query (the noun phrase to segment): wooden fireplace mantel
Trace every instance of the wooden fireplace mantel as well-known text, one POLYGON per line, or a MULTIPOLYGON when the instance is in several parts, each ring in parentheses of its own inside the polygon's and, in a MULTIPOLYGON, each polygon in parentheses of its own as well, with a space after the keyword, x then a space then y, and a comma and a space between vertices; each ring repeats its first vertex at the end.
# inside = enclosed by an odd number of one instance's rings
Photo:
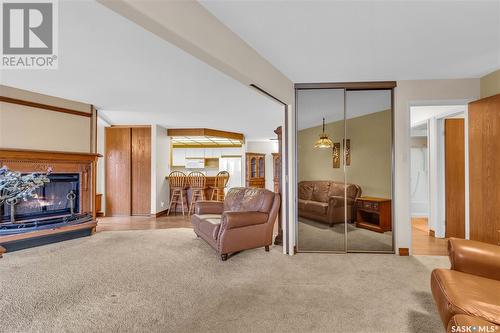
POLYGON ((92 212, 93 218, 96 218, 95 203, 96 171, 97 159, 103 155, 92 153, 83 153, 36 150, 18 149, 0 148, 0 166, 6 166, 10 169, 16 171, 29 173, 30 172, 46 172, 50 167, 53 173, 80 173, 80 187, 81 191, 80 198, 80 213, 92 212))
POLYGON ((38 160, 57 161, 96 161, 98 157, 102 157, 102 155, 95 153, 66 152, 60 151, 32 150, 26 149, 22 149, 0 148, 0 160, 7 159, 19 160, 20 159, 38 160))
POLYGON ((96 181, 96 166, 97 160, 101 155, 93 153, 83 153, 52 151, 0 148, 0 166, 6 166, 11 170, 25 173, 36 172, 46 172, 50 167, 53 173, 80 173, 80 192, 79 213, 92 213, 93 220, 77 226, 67 226, 51 229, 30 232, 20 235, 0 236, 0 257, 8 242, 45 236, 52 234, 62 233, 74 231, 82 229, 88 229, 94 232, 96 225, 96 205, 95 201, 96 181))

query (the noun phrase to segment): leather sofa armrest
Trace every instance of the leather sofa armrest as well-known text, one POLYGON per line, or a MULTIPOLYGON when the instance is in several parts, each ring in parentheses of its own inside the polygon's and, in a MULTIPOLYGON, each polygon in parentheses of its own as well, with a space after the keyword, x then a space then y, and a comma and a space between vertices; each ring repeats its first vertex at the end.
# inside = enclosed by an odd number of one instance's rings
POLYGON ((451 269, 465 273, 471 274, 497 280, 500 280, 500 246, 469 240, 451 238, 448 242, 448 252, 451 264, 451 269))
POLYGON ((197 201, 195 204, 195 214, 201 215, 206 214, 221 214, 223 213, 223 209, 224 203, 219 201, 204 201, 200 200, 202 201, 197 201))
POLYGON ((267 213, 257 212, 245 212, 225 211, 222 215, 221 227, 225 229, 232 229, 261 224, 266 223, 268 220, 269 215, 267 213))
MULTIPOLYGON (((329 199, 329 206, 333 207, 334 208, 343 207, 344 205, 344 197, 342 196, 330 196, 329 199)), ((348 207, 350 205, 351 205, 355 204, 355 200, 348 198, 346 199, 348 207)))
POLYGON ((345 206, 344 205, 344 198, 340 196, 330 196, 329 199, 329 207, 336 208, 345 206))

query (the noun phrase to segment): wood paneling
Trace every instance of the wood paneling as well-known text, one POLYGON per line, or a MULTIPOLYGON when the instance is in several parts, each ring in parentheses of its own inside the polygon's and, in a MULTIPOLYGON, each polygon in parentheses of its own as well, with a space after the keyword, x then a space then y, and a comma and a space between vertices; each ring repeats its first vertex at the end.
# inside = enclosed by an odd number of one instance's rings
POLYGON ((106 214, 110 216, 123 215, 131 215, 131 132, 130 128, 123 128, 105 127, 105 168, 106 178, 105 182, 106 190, 106 214))
POLYGON ((470 239, 489 243, 496 244, 498 231, 500 227, 500 94, 498 94, 469 104, 469 147, 470 217, 470 239))
POLYGON ((151 211, 151 127, 133 127, 131 131, 131 189, 132 215, 149 215, 151 211))
POLYGON ((445 235, 447 238, 452 237, 465 238, 465 144, 464 119, 445 119, 445 212, 445 219, 446 231, 445 235))

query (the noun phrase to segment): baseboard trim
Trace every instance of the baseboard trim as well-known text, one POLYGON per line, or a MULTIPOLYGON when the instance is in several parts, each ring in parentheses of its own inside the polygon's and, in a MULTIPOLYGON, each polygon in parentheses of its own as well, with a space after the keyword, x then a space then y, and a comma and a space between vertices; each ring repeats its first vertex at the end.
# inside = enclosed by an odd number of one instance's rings
POLYGON ((159 217, 167 215, 168 211, 168 209, 162 211, 155 213, 157 214, 152 214, 156 217, 159 217))
POLYGON ((431 229, 429 229, 429 235, 430 237, 434 237, 435 239, 435 231, 431 229))
POLYGON ((409 256, 409 248, 399 248, 399 255, 402 256, 409 256))

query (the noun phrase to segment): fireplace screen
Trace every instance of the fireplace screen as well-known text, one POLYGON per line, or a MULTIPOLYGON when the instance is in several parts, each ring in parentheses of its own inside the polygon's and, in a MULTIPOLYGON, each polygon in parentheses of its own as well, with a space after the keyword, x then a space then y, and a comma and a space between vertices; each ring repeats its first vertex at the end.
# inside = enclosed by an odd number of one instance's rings
MULTIPOLYGON (((36 191, 36 196, 25 201, 19 201, 14 208, 16 222, 64 215, 68 215, 79 212, 79 194, 80 190, 79 177, 79 173, 60 173, 48 175, 50 182, 36 191)), ((11 222, 10 213, 11 208, 7 203, 0 207, 1 222, 11 222)))

